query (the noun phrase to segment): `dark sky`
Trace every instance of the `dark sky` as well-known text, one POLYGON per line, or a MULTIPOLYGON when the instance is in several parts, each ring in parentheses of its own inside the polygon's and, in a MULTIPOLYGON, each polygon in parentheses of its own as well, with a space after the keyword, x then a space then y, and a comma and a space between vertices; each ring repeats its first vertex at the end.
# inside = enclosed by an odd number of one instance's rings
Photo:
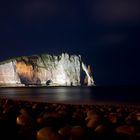
POLYGON ((3 60, 18 56, 45 53, 58 54, 63 52, 67 52, 73 54, 81 54, 83 61, 87 64, 91 64, 94 76, 95 84, 98 85, 140 85, 140 22, 140 1, 138 0, 65 0, 16 0, 5 0, 0 3, 0 60, 3 60))

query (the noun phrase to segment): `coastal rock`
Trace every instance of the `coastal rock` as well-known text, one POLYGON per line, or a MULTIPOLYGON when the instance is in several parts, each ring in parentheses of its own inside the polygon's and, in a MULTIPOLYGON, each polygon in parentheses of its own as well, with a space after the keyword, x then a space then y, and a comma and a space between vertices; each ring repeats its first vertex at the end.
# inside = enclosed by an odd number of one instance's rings
POLYGON ((87 85, 94 85, 94 82, 92 74, 90 69, 86 67, 86 65, 82 62, 81 57, 80 55, 70 55, 66 53, 62 53, 61 55, 53 55, 45 54, 28 56, 24 56, 17 58, 1 62, 0 65, 0 84, 1 86, 6 85, 18 86, 37 85, 58 86, 72 86, 70 85, 76 86, 81 85, 83 79, 82 78, 82 74, 80 73, 84 73, 85 77, 89 80, 87 80, 87 85))

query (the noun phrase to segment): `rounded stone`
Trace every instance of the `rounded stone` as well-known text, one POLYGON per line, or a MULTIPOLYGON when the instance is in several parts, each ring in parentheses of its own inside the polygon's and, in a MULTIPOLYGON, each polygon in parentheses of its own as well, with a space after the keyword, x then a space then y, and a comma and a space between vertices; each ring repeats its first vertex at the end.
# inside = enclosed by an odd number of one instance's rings
POLYGON ((30 120, 23 115, 22 114, 18 116, 17 115, 16 122, 19 126, 20 125, 25 126, 30 124, 30 120))
POLYGON ((140 121, 140 112, 136 113, 137 122, 138 121, 140 121))
POLYGON ((107 127, 106 126, 101 124, 102 125, 98 125, 95 129, 95 132, 99 134, 103 134, 107 132, 107 127))
POLYGON ((41 125, 45 123, 44 118, 43 120, 43 116, 42 118, 41 116, 37 118, 36 121, 37 123, 41 125))
POLYGON ((92 115, 92 113, 88 113, 86 119, 85 119, 87 122, 86 126, 89 128, 94 128, 99 124, 100 120, 100 119, 99 115, 93 113, 92 115))
POLYGON ((108 116, 109 121, 112 123, 117 123, 118 119, 118 117, 116 113, 110 113, 108 116))
POLYGON ((83 139, 85 135, 85 129, 83 127, 79 126, 74 126, 73 128, 72 126, 71 133, 71 138, 74 139, 83 139))
POLYGON ((135 131, 134 126, 123 125, 116 128, 116 133, 121 134, 129 135, 133 135, 135 131))
POLYGON ((41 129, 37 131, 37 140, 60 140, 60 138, 58 134, 51 129, 53 128, 47 127, 43 127, 45 128, 41 128, 41 129))
POLYGON ((72 127, 70 126, 65 126, 61 128, 58 130, 58 133, 64 137, 69 137, 70 136, 72 127))

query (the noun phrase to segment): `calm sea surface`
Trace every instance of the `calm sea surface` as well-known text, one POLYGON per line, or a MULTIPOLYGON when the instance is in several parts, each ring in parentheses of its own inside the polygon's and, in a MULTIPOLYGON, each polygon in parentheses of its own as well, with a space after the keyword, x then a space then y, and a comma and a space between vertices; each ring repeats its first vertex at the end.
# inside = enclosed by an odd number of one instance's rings
POLYGON ((15 88, 0 88, 0 97, 1 97, 18 100, 32 101, 43 102, 62 103, 82 104, 119 104, 140 105, 140 87, 19 87, 15 88))

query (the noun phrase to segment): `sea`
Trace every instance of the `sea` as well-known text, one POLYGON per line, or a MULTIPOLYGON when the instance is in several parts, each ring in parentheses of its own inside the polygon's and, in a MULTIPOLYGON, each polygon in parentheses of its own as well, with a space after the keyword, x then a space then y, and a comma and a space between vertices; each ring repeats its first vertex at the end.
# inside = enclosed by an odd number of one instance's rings
POLYGON ((89 87, 85 86, 81 86, 75 87, 77 86, 73 86, 67 87, 59 86, 57 87, 6 87, 0 88, 0 98, 6 98, 16 100, 28 101, 39 102, 53 103, 72 104, 89 104, 98 105, 96 104, 103 105, 125 105, 136 106, 140 106, 140 87, 138 86, 101 86, 103 87, 97 86, 89 87))

